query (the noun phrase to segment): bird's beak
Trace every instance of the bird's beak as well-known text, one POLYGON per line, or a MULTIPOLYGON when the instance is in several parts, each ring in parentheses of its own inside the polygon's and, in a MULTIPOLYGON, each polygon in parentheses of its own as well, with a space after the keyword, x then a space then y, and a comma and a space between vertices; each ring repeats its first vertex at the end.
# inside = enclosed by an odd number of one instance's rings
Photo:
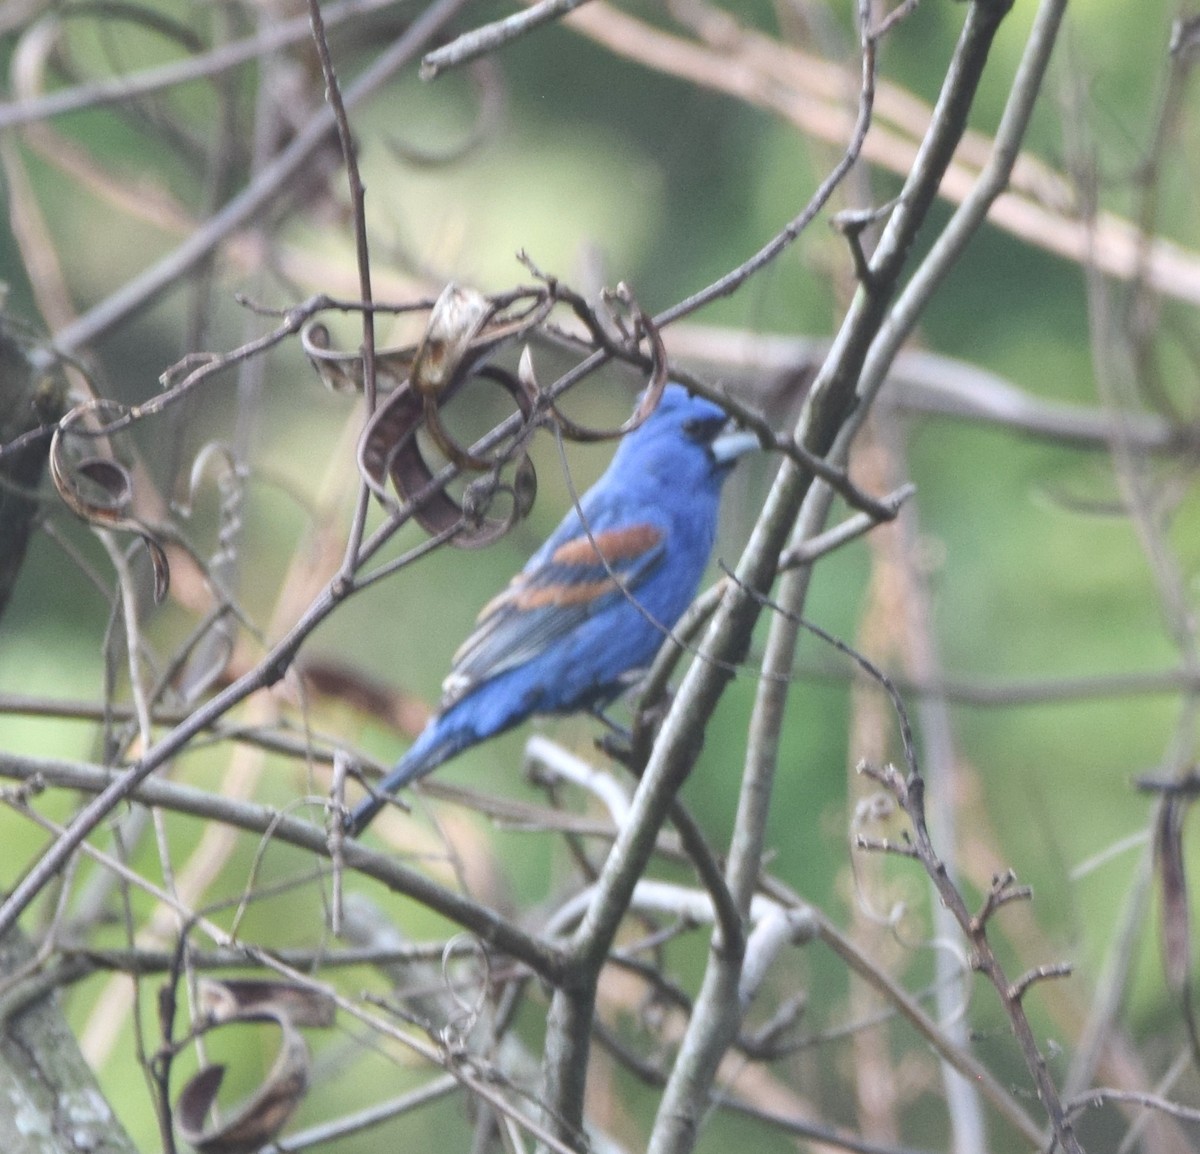
POLYGON ((746 453, 762 448, 757 434, 732 427, 730 427, 720 433, 711 443, 711 451, 718 466, 730 466, 746 453))

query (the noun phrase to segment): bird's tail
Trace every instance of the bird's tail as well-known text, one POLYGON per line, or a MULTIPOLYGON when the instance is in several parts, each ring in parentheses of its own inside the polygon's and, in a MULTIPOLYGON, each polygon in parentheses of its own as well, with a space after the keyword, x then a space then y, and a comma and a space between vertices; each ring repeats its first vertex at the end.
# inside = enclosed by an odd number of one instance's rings
POLYGON ((455 727, 446 725, 446 715, 438 715, 430 721, 411 747, 384 778, 373 788, 372 793, 355 807, 346 820, 346 834, 356 838, 386 805, 390 796, 408 784, 432 771, 461 750, 470 740, 455 727))

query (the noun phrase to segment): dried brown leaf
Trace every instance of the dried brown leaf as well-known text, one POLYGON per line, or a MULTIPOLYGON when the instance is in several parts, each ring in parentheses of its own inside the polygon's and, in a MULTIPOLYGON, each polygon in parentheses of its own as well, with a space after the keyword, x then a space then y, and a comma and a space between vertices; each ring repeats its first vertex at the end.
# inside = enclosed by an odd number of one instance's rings
POLYGON ((202 1154, 252 1154, 276 1137, 308 1090, 312 1059, 298 1026, 328 1027, 333 1024, 335 1007, 331 998, 311 988, 276 980, 232 979, 223 981, 205 980, 200 987, 201 1004, 210 1017, 205 1032, 231 1023, 272 1022, 281 1030, 280 1049, 271 1070, 253 1094, 229 1113, 223 1122, 206 1129, 205 1125, 224 1078, 225 1066, 205 1066, 186 1084, 176 1104, 180 1131, 185 1140, 202 1154))
POLYGON ((1169 792, 1163 799, 1155 831, 1155 851, 1158 868, 1162 904, 1161 915, 1161 931, 1164 969, 1169 988, 1177 994, 1186 989, 1191 968, 1190 921, 1186 874, 1184 865, 1182 827, 1189 800, 1176 792, 1169 792))

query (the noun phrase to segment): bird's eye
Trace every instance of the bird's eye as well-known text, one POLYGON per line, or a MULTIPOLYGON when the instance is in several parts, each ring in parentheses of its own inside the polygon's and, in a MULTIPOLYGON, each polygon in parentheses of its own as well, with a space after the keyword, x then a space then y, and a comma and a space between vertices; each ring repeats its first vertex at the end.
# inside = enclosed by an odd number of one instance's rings
POLYGON ((726 423, 726 418, 722 417, 715 418, 698 418, 687 421, 683 426, 684 434, 690 439, 701 444, 711 443, 723 428, 726 423))

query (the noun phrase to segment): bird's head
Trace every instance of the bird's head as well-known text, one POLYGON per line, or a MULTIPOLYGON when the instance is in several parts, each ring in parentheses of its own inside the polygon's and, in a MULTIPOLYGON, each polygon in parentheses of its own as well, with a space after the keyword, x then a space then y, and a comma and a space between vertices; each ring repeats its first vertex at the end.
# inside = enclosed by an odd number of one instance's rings
POLYGON ((742 455, 761 446, 755 434, 736 428, 724 410, 712 402, 690 394, 681 384, 669 383, 664 390, 657 407, 641 426, 625 437, 618 451, 620 457, 636 459, 643 467, 654 467, 673 483, 686 484, 697 479, 692 474, 699 470, 718 480, 723 479, 742 455))

